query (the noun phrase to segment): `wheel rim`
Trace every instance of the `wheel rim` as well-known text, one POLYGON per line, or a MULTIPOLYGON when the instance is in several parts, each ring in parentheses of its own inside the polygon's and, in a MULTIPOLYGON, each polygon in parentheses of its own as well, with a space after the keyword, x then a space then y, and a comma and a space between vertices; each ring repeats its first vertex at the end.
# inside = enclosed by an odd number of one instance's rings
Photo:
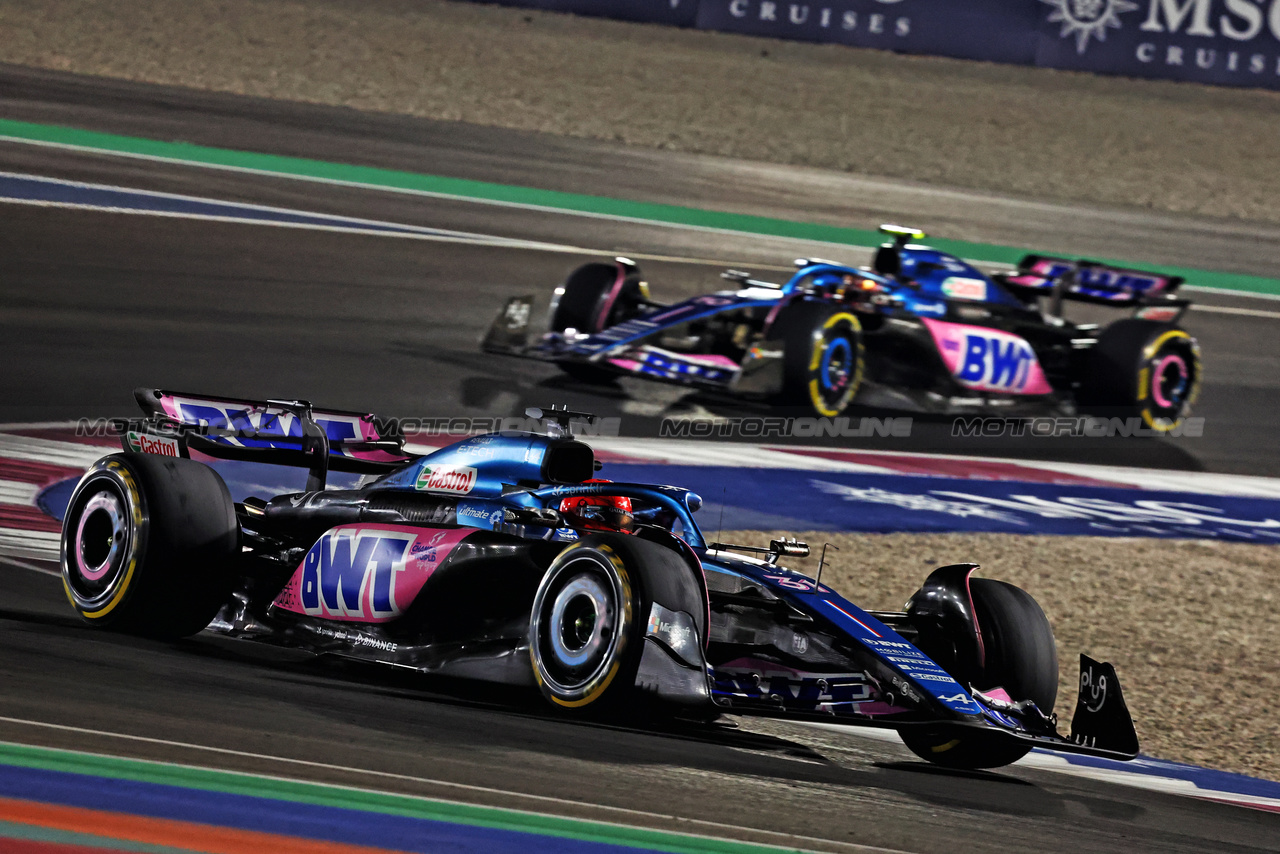
POLYGON ((819 415, 826 417, 838 416, 851 402, 860 385, 863 366, 856 318, 848 314, 838 314, 830 317, 824 325, 814 333, 812 357, 809 368, 809 395, 814 408, 819 415))
POLYGON ((113 481, 103 478, 88 485, 83 498, 77 499, 70 509, 76 513, 74 530, 66 543, 67 571, 65 575, 69 588, 84 609, 91 609, 109 599, 126 571, 132 549, 134 532, 131 523, 131 510, 122 492, 113 481))
POLYGON ((820 381, 824 389, 834 394, 840 393, 847 387, 852 375, 853 354, 852 347, 847 338, 839 337, 828 342, 823 355, 820 376, 820 381))
POLYGON ((535 641, 537 649, 536 661, 541 677, 555 694, 570 697, 587 692, 613 665, 622 634, 622 615, 619 606, 620 592, 612 575, 596 555, 583 555, 566 563, 547 586, 536 611, 535 641))
POLYGON ((1180 409, 1190 385, 1190 371, 1184 358, 1177 354, 1170 354, 1160 359, 1153 370, 1152 383, 1152 395, 1156 404, 1163 409, 1170 410, 1180 409))
POLYGON ((1157 340, 1145 359, 1140 390, 1143 401, 1142 414, 1149 427, 1166 432, 1177 426, 1189 411, 1198 393, 1199 383, 1199 350, 1193 339, 1180 330, 1173 330, 1157 340))

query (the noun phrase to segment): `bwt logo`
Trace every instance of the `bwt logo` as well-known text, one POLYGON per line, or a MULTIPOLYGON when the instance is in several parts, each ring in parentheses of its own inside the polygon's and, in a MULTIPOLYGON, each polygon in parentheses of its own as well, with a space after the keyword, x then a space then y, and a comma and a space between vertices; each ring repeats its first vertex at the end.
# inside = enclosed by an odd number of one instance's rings
MULTIPOLYGON (((1076 281, 1082 286, 1107 290, 1120 290, 1145 291, 1156 288, 1162 281, 1153 277, 1083 266, 1077 269, 1076 281)), ((1042 274, 1047 278, 1055 279, 1075 269, 1074 265, 1062 264, 1055 264, 1042 274)))
MULTIPOLYGON (((214 429, 231 430, 244 434, 262 434, 298 438, 303 435, 302 423, 292 413, 251 409, 227 409, 210 402, 197 402, 175 398, 174 403, 178 419, 185 423, 205 426, 214 429)), ((314 419, 332 441, 359 439, 358 419, 350 418, 318 416, 314 419)), ((252 445, 257 440, 244 440, 252 445)), ((265 439, 261 444, 270 445, 265 439)))
POLYGON ((367 620, 398 615, 401 609, 395 598, 396 574, 405 569, 405 558, 410 546, 416 539, 413 534, 339 529, 324 534, 308 553, 304 561, 300 586, 300 601, 305 612, 312 615, 345 616, 367 620))
POLYGON ((1028 344, 1018 339, 1005 339, 968 333, 964 340, 964 358, 955 376, 963 382, 992 389, 1019 391, 1025 387, 1030 374, 1030 367, 1037 362, 1034 353, 1028 344))

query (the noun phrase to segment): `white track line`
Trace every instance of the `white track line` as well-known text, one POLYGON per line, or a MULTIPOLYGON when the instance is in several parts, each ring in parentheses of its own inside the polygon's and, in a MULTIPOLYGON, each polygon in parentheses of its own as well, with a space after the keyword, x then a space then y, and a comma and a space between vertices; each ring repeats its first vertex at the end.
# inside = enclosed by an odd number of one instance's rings
POLYGON ((0 554, 0 563, 3 563, 42 574, 60 578, 61 574, 60 568, 56 565, 45 567, 40 566, 0 554))
MULTIPOLYGON (((1108 768, 1071 763, 1065 756, 1042 749, 1035 749, 1009 767, 1023 767, 1167 794, 1198 798, 1236 805, 1243 805, 1273 810, 1280 806, 1280 800, 1258 796, 1240 794, 1198 787, 1193 781, 1118 768, 1108 768)), ((816 721, 797 720, 792 722, 799 726, 836 731, 862 738, 901 744, 899 736, 894 730, 852 726, 816 721)), ((1148 760, 1140 757, 1132 762, 1133 767, 1141 767, 1148 760)))
POLYGON ((583 218, 630 223, 656 227, 730 235, 740 237, 770 238, 846 249, 875 247, 856 247, 851 244, 781 237, 718 227, 695 225, 620 215, 578 210, 552 206, 490 199, 440 192, 284 172, 131 152, 102 149, 97 147, 29 139, 0 134, 0 141, 112 157, 119 157, 191 167, 383 192, 516 209, 583 218))
MULTIPOLYGON (((711 829, 743 832, 778 838, 786 841, 799 840, 845 851, 865 852, 869 854, 912 854, 901 850, 791 834, 712 821, 514 791, 457 782, 271 755, 205 745, 0 716, 0 722, 223 755, 413 783, 537 802, 697 826, 711 829)), ((434 801, 466 806, 488 805, 380 790, 372 790, 296 778, 282 777, 181 763, 152 760, 133 760, 243 776, 309 784, 357 792, 373 791, 377 794, 434 801)), ((589 819, 576 819, 632 829, 639 826, 589 819)), ((524 811, 528 814, 573 819, 568 816, 524 811)), ((684 833, 680 831, 668 831, 658 827, 638 828, 670 833, 684 833)), ((685 833, 692 836, 721 840, 725 838, 685 833)), ((87 755, 126 758, 108 754, 87 753, 87 755)), ((5 742, 25 747, 21 742, 5 742)), ((49 747, 52 751, 67 749, 49 747)), ((512 809, 501 807, 488 807, 492 809, 512 809)))
MULTIPOLYGON (((1190 306, 1193 311, 1211 313, 1235 315, 1273 319, 1280 319, 1280 312, 1224 306, 1194 304, 1190 306)), ((1217 289, 1200 289, 1209 292, 1217 289)), ((1232 292, 1238 294, 1242 294, 1245 292, 1232 292)), ((1254 296, 1261 296, 1263 295, 1248 294, 1254 296)))
POLYGON ((6 434, 0 434, 0 458, 8 458, 40 463, 59 465, 76 468, 85 468, 112 451, 100 446, 6 434))
POLYGON ((33 506, 40 487, 35 484, 18 481, 12 481, 0 479, 0 504, 13 504, 27 506, 33 506))
MULTIPOLYGON (((288 227, 346 233, 369 234, 443 242, 497 245, 501 247, 570 254, 611 255, 609 251, 478 234, 437 229, 341 216, 112 186, 65 181, 38 176, 0 172, 0 176, 41 179, 49 182, 213 204, 234 205, 264 211, 344 220, 378 226, 401 228, 414 234, 312 224, 271 222, 257 219, 147 211, 81 204, 0 198, 0 202, 203 220, 288 227)), ((0 141, 195 167, 434 198, 572 216, 738 236, 751 236, 852 250, 872 251, 875 247, 802 238, 792 238, 724 228, 688 224, 477 197, 258 169, 36 140, 0 135, 0 141)), ((629 253, 634 259, 689 263, 719 266, 735 266, 734 262, 675 256, 629 253)), ((1184 285, 1183 290, 1279 301, 1280 296, 1241 290, 1184 285)), ((1198 306, 1197 310, 1280 319, 1280 312, 1198 306)), ((793 268, 755 264, 755 268, 782 272, 793 268)), ((993 262, 971 261, 976 264, 990 266, 993 262)))
POLYGON ((59 533, 34 531, 11 528, 0 528, 0 559, 8 559, 13 557, 37 560, 60 561, 61 538, 59 533))

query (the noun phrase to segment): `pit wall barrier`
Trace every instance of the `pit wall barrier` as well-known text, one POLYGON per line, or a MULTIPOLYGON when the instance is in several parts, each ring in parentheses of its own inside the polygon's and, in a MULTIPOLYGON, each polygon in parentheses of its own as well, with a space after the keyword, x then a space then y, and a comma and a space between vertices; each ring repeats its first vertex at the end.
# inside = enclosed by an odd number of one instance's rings
POLYGON ((901 52, 1147 78, 1197 82, 1206 84, 1280 89, 1280 0, 829 0, 825 2, 781 2, 777 0, 496 0, 497 4, 777 38, 850 45, 901 52))

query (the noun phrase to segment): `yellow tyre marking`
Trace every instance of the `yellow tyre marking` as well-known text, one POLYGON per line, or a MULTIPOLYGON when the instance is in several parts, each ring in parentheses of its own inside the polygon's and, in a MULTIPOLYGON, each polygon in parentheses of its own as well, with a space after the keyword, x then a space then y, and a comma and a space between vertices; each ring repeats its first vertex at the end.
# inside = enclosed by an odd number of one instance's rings
POLYGON ((961 744, 961 739, 954 739, 943 744, 932 747, 930 752, 937 753, 942 753, 950 750, 961 744))
POLYGON ((1147 426, 1159 432, 1170 432, 1182 422, 1180 418, 1175 420, 1166 418, 1161 418, 1157 419, 1153 417, 1149 408, 1142 409, 1142 417, 1147 426))
POLYGON ((611 683, 616 675, 620 667, 620 663, 616 660, 612 667, 599 686, 586 696, 578 700, 568 701, 555 697, 550 698, 557 704, 567 708, 576 708, 588 705, 598 699, 611 683))
POLYGON ((1184 331, 1175 329, 1166 332, 1145 348, 1144 353, 1144 359, 1148 360, 1152 359, 1162 344, 1166 341, 1172 338, 1179 338, 1190 339, 1190 336, 1184 331))
MULTIPOLYGON (((829 408, 822 399, 818 380, 814 377, 809 384, 809 392, 812 404, 819 414, 826 417, 835 417, 840 414, 840 410, 829 408)), ((855 332, 861 333, 861 325, 856 315, 846 312, 839 312, 826 319, 822 327, 824 331, 842 321, 847 321, 855 332)), ((856 363, 850 387, 855 394, 861 383, 864 371, 863 349, 860 345, 854 347, 856 363)), ((815 332, 810 368, 811 372, 817 371, 821 363, 821 357, 824 350, 825 337, 815 332)))
POLYGON ((135 554, 131 558, 123 580, 108 603, 96 611, 81 611, 82 616, 87 619, 99 619, 107 615, 119 605, 129 590, 137 565, 136 551, 137 547, 137 539, 136 534, 142 523, 141 497, 131 474, 125 467, 117 462, 113 461, 108 463, 108 467, 116 471, 125 483, 131 500, 134 529, 130 538, 130 552, 135 554))
MULTIPOLYGON (((1176 329, 1167 331, 1144 349, 1143 353, 1144 361, 1152 361, 1162 344, 1171 339, 1185 339, 1191 342, 1193 351, 1198 360, 1199 350, 1191 336, 1184 331, 1176 329)), ((1142 417, 1145 424, 1152 429, 1165 433, 1170 432, 1180 425, 1183 419, 1154 418, 1149 407, 1143 407, 1142 417)), ((1147 400, 1148 389, 1153 379, 1150 375, 1150 369, 1144 366, 1140 371, 1138 401, 1147 400)), ((1186 399, 1185 406, 1189 407, 1198 398, 1199 382, 1199 375, 1197 370, 1194 384, 1186 399)))
MULTIPOLYGON (((557 705, 567 708, 579 708, 595 702, 609 687, 620 669, 621 658, 625 650, 627 637, 631 621, 632 601, 630 581, 623 562, 613 549, 606 545, 600 545, 597 550, 604 552, 619 574, 622 591, 622 617, 619 640, 613 665, 598 685, 585 696, 576 700, 564 700, 553 695, 549 698, 557 705)), ((534 658, 533 662, 535 676, 540 686, 545 685, 534 658)), ((580 543, 562 551, 560 558, 574 550, 585 546, 580 543)), ((532 660, 535 653, 532 643, 530 648, 532 660)))

